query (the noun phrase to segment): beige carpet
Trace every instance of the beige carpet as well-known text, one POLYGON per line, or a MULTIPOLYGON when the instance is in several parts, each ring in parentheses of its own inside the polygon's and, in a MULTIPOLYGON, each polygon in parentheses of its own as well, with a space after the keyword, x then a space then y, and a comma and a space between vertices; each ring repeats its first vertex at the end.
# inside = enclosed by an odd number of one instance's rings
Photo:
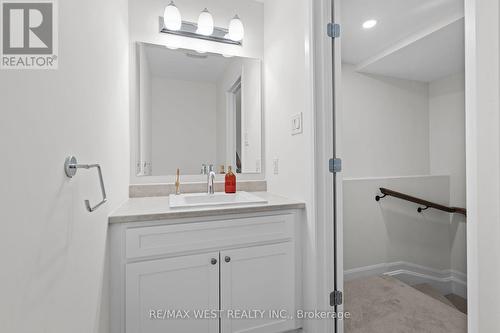
POLYGON ((412 333, 416 332, 427 333, 463 333, 467 331, 467 316, 455 308, 417 290, 394 278, 382 276, 357 279, 346 282, 344 287, 345 295, 345 311, 351 312, 351 318, 345 320, 345 333, 412 333))

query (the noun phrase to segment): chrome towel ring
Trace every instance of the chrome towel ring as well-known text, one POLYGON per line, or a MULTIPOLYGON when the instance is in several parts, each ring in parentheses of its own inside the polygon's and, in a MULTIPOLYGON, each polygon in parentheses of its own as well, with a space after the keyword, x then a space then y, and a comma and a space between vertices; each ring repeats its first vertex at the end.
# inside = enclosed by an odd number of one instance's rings
POLYGON ((72 156, 68 156, 65 161, 64 167, 67 177, 72 178, 76 175, 78 169, 86 169, 97 168, 100 184, 102 195, 103 198, 101 202, 96 205, 92 207, 90 204, 89 200, 85 200, 85 206, 89 212, 93 212, 99 208, 102 205, 107 202, 107 198, 101 168, 99 164, 78 164, 76 157, 72 156))

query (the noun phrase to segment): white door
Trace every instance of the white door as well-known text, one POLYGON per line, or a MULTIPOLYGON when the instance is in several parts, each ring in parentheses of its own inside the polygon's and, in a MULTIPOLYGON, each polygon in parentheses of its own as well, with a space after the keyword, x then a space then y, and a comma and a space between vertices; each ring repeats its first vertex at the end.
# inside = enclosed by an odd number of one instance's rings
POLYGON ((295 328, 295 321, 288 318, 289 315, 295 315, 296 296, 295 265, 293 251, 293 242, 233 250, 221 251, 221 309, 223 313, 221 321, 221 333, 228 333, 242 332, 249 333, 270 333, 287 331, 295 328), (264 311, 259 313, 255 310, 264 311), (270 311, 274 311, 271 316, 270 311))
POLYGON ((128 264, 126 266, 126 333, 219 333, 219 319, 196 319, 195 317, 199 310, 219 310, 219 252, 206 254, 187 256, 128 264))

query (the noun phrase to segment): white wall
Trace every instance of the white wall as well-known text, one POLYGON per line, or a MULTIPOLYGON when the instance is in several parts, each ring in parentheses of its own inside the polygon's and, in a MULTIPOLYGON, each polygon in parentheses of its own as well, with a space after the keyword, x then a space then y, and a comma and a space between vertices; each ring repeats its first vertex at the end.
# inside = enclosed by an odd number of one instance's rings
POLYGON ((437 202, 465 208, 465 157, 464 74, 460 73, 429 83, 424 83, 356 73, 351 65, 343 65, 342 82, 342 131, 344 168, 343 175, 347 178, 344 182, 344 265, 346 270, 397 261, 405 261, 435 269, 451 269, 466 274, 466 226, 462 215, 441 214, 423 224, 419 221, 427 217, 416 213, 414 205, 396 200, 395 204, 410 210, 406 213, 397 215, 379 212, 373 199, 379 187, 385 187, 424 198, 432 198, 437 202), (437 181, 435 177, 412 177, 416 175, 445 175, 448 182, 437 181), (378 247, 366 247, 367 242, 378 247))
MULTIPOLYGON (((317 265, 318 258, 314 198, 314 184, 315 180, 314 165, 314 109, 312 92, 311 39, 311 2, 298 0, 266 0, 264 15, 264 88, 266 175, 269 191, 287 197, 305 201, 307 214, 304 218, 302 243, 304 251, 303 266, 304 309, 318 309, 323 300, 318 300, 317 265), (291 116, 303 111, 303 120, 304 130, 302 134, 291 136, 291 116), (274 173, 273 162, 275 158, 279 160, 279 169, 277 174, 274 173)), ((312 321, 304 321, 305 331, 314 333, 312 321)))
POLYGON ((465 78, 463 72, 429 83, 429 90, 430 157, 430 169, 432 174, 449 174, 451 177, 451 203, 454 205, 465 205, 465 118, 465 78))
MULTIPOLYGON (((431 174, 443 174, 450 175, 450 202, 451 206, 466 207, 466 186, 465 143, 465 78, 463 72, 429 83, 430 149, 430 168, 431 174)), ((466 228, 465 217, 461 215, 455 214, 451 216, 453 222, 450 226, 451 248, 451 269, 466 273, 466 228)))
POLYGON ((179 167, 182 174, 200 174, 201 164, 216 164, 216 110, 217 106, 216 95, 216 84, 208 82, 197 82, 167 79, 160 77, 152 77, 152 175, 173 175, 179 167))
POLYGON ((450 197, 450 176, 409 176, 404 177, 352 179, 346 179, 343 184, 344 198, 344 269, 348 270, 380 264, 403 261, 435 269, 441 270, 450 268, 451 249, 451 241, 449 231, 449 215, 435 210, 426 211, 422 214, 417 212, 417 205, 394 198, 386 197, 379 202, 375 201, 375 195, 380 195, 379 186, 415 196, 437 201, 443 204, 448 204, 446 199, 450 197))
MULTIPOLYGON (((139 41, 144 42, 217 53, 262 59, 263 55, 264 7, 263 3, 252 0, 207 0, 201 3, 197 0, 183 0, 176 3, 184 20, 196 22, 200 12, 204 7, 208 8, 214 17, 215 25, 227 28, 230 19, 237 13, 243 21, 245 28, 245 35, 243 47, 218 43, 158 33, 159 16, 163 15, 164 9, 168 2, 161 0, 129 0, 130 48, 130 101, 132 144, 132 151, 130 180, 131 184, 154 182, 173 182, 174 177, 137 177, 135 166, 139 149, 138 144, 137 116, 139 105, 138 99, 137 72, 135 42, 139 41)), ((262 179, 264 175, 256 175, 253 179, 262 179)))
POLYGON ((343 151, 344 177, 367 177, 390 176, 429 174, 429 130, 428 89, 427 84, 423 83, 355 72, 352 65, 342 64, 342 97, 343 151))
POLYGON ((268 187, 278 194, 285 194, 289 197, 299 199, 305 199, 312 184, 312 175, 307 173, 310 169, 312 161, 307 158, 311 153, 312 122, 313 114, 309 98, 310 86, 307 67, 308 55, 304 46, 304 37, 308 22, 304 14, 307 10, 305 1, 268 0, 265 6, 265 28, 264 85, 265 92, 264 103, 266 122, 266 140, 267 170, 271 171, 267 174, 268 187), (300 112, 304 112, 304 134, 291 136, 291 116, 300 112), (280 167, 277 175, 273 173, 273 158, 278 158, 280 167), (283 34, 282 27, 287 25, 289 29, 288 34, 283 34), (289 21, 293 21, 294 25, 288 25, 289 21))
POLYGON ((466 96, 467 202, 468 214, 467 231, 468 253, 468 332, 500 332, 500 322, 497 317, 500 311, 500 265, 498 264, 500 256, 500 212, 499 208, 500 196, 500 67, 500 9, 499 2, 495 0, 465 0, 466 63, 466 96))
POLYGON ((21 333, 42 332, 60 333, 75 332, 88 333, 97 331, 102 288, 108 214, 127 198, 129 166, 128 47, 127 2, 123 0, 87 1, 65 0, 59 2, 59 69, 54 71, 0 71, 0 95, 2 119, 0 123, 0 175, 1 179, 0 194, 2 231, 0 235, 0 260, 2 264, 0 280, 0 331, 21 333), (92 214, 86 211, 83 200, 88 199, 95 204, 101 199, 96 171, 80 170, 73 180, 66 179, 63 169, 64 158, 73 153, 84 163, 101 163, 109 199, 108 203, 92 214))

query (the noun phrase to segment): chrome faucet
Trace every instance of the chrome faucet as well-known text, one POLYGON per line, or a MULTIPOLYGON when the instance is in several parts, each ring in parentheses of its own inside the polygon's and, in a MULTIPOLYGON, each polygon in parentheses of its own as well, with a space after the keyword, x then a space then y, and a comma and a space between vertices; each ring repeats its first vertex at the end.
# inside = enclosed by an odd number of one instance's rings
POLYGON ((210 194, 214 194, 215 192, 214 184, 215 182, 215 177, 216 175, 214 169, 214 165, 210 165, 208 169, 207 178, 207 193, 210 194))

